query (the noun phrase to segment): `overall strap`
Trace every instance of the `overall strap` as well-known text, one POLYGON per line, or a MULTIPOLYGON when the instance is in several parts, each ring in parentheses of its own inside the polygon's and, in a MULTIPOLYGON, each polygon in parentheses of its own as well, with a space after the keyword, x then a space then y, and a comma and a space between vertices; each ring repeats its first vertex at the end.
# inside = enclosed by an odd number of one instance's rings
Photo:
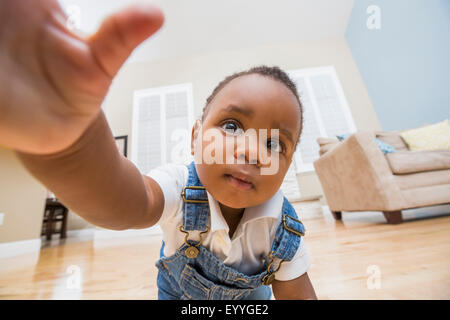
POLYGON ((209 214, 209 204, 206 190, 201 183, 197 175, 194 160, 188 166, 189 174, 187 184, 183 189, 181 195, 184 202, 184 208, 183 229, 187 231, 198 230, 203 231, 207 229, 207 222, 209 214))
POLYGON ((302 222, 298 218, 295 210, 286 198, 284 196, 282 210, 282 219, 280 224, 277 229, 269 257, 271 260, 267 268, 267 273, 262 279, 262 283, 265 285, 270 285, 275 278, 275 274, 280 268, 281 264, 285 261, 290 261, 295 255, 299 247, 301 241, 301 237, 305 235, 305 228, 302 222), (279 258, 280 261, 276 269, 273 266, 274 258, 279 258))
POLYGON ((301 238, 305 233, 305 228, 302 222, 298 218, 295 210, 288 200, 284 197, 282 209, 282 219, 280 224, 277 229, 271 250, 273 253, 272 255, 282 260, 289 261, 293 258, 300 244, 301 238))

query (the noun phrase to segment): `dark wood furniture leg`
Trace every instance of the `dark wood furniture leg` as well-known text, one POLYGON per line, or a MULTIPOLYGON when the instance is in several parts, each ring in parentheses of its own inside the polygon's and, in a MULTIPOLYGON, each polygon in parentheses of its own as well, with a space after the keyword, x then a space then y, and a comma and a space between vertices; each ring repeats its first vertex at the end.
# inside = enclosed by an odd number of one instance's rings
POLYGON ((332 214, 335 220, 342 220, 342 212, 340 211, 331 211, 332 214))
POLYGON ((383 213, 389 225, 390 224, 398 224, 402 223, 402 211, 400 210, 398 211, 383 211, 383 213))
POLYGON ((63 214, 61 229, 61 233, 60 237, 62 238, 66 238, 67 220, 68 213, 68 209, 65 207, 64 206, 62 216, 63 214))
POLYGON ((46 226, 46 238, 47 240, 51 240, 53 231, 53 221, 55 212, 55 208, 54 207, 50 207, 52 208, 49 208, 48 218, 46 226))

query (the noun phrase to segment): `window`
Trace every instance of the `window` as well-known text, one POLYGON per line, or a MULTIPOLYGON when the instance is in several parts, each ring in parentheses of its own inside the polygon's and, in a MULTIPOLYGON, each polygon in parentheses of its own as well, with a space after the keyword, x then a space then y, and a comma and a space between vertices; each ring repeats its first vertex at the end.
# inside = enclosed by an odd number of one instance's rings
POLYGON ((316 141, 318 137, 336 137, 336 135, 355 132, 355 125, 340 83, 335 70, 332 66, 314 68, 297 70, 288 72, 291 78, 296 84, 304 109, 304 126, 300 142, 297 147, 294 157, 297 173, 302 172, 314 171, 313 163, 319 156, 319 147, 316 141))
POLYGON ((138 168, 144 174, 148 173, 151 169, 169 162, 174 163, 186 164, 193 160, 190 154, 190 143, 191 131, 194 120, 194 116, 192 92, 192 83, 184 84, 140 90, 134 92, 133 109, 131 160, 138 168))

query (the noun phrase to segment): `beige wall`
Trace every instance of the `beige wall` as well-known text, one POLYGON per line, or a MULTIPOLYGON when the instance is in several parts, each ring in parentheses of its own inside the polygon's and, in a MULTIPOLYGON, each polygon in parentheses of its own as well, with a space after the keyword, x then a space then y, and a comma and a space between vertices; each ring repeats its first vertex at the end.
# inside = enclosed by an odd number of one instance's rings
MULTIPOLYGON (((356 124, 357 129, 372 130, 379 130, 379 123, 359 73, 344 38, 290 44, 213 53, 202 56, 189 57, 151 62, 130 63, 124 66, 115 79, 105 100, 105 112, 114 135, 130 135, 129 146, 131 145, 132 99, 134 90, 189 82, 193 83, 193 93, 196 117, 200 116, 206 98, 220 81, 229 74, 260 64, 277 65, 286 70, 292 70, 311 67, 334 65, 343 88, 356 124)), ((0 211, 5 213, 4 224, 0 228, 0 242, 15 241, 38 238, 40 233, 46 193, 46 189, 31 177, 23 168, 11 151, 0 149, 0 211)), ((314 172, 298 175, 302 196, 321 195, 320 184, 314 172)), ((91 227, 89 223, 71 213, 69 217, 68 230, 91 227)))
POLYGON ((13 152, 4 148, 0 148, 0 212, 4 213, 3 225, 0 226, 0 243, 34 239, 40 238, 43 215, 45 206, 46 189, 38 182, 23 168, 13 152))

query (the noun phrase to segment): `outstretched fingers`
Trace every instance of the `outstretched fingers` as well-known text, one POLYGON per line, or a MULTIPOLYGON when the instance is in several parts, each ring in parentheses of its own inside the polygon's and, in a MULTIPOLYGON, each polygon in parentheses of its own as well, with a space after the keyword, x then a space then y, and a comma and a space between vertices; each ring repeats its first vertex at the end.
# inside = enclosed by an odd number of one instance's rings
POLYGON ((164 16, 161 10, 156 6, 149 4, 136 4, 111 15, 104 20, 97 32, 88 38, 88 42, 91 48, 93 54, 100 66, 112 79, 115 75, 134 49, 145 40, 157 31, 163 24, 164 20, 164 16))

